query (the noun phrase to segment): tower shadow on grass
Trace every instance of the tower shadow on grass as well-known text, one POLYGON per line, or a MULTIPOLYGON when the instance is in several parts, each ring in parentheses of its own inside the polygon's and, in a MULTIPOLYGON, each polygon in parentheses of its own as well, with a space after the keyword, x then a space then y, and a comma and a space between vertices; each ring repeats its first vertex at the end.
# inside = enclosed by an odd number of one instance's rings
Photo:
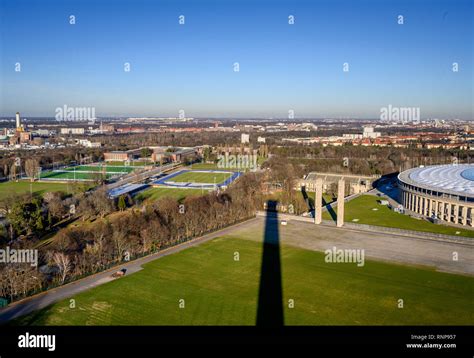
POLYGON ((324 198, 322 199, 323 203, 322 202, 324 208, 325 206, 332 219, 335 223, 337 220, 337 215, 332 206, 331 207, 331 203, 327 203, 324 198))
POLYGON ((279 234, 278 225, 278 214, 276 210, 277 201, 267 201, 267 213, 265 227, 261 267, 260 281, 256 322, 257 326, 272 327, 283 326, 284 322, 283 307, 282 278, 280 254, 279 234))
POLYGON ((306 192, 306 188, 304 187, 302 187, 301 192, 306 203, 309 211, 313 211, 314 209, 314 201, 313 199, 309 197, 308 193, 306 192))

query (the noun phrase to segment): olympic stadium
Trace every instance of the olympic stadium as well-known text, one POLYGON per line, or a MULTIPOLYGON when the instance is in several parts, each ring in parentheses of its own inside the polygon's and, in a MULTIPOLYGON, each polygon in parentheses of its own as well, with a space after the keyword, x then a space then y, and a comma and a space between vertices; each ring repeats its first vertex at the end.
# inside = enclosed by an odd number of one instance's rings
POLYGON ((399 198, 401 203, 405 209, 425 217, 442 222, 474 227, 474 165, 464 164, 457 164, 455 165, 441 165, 413 168, 403 172, 398 175, 398 184, 400 189, 399 198))

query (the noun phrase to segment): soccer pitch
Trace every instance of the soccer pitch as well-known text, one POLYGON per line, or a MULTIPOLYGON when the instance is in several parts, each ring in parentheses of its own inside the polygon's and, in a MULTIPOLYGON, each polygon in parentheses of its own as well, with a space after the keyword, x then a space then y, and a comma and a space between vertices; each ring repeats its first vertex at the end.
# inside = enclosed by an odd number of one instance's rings
POLYGON ((104 177, 109 179, 115 176, 125 175, 136 169, 136 168, 130 166, 90 165, 79 165, 77 166, 70 166, 65 168, 52 171, 45 171, 41 173, 41 179, 54 180, 83 180, 81 181, 93 180, 104 177))
POLYGON ((118 166, 102 165, 104 166, 96 165, 80 165, 78 166, 73 167, 69 167, 65 170, 69 171, 88 172, 101 172, 105 170, 106 173, 129 173, 136 169, 136 168, 128 166, 118 166))
MULTIPOLYGON (((29 325, 254 325, 256 321, 262 260, 263 231, 261 227, 234 231, 233 233, 145 264, 143 270, 94 288, 74 296, 75 308, 71 308, 69 298, 17 320, 12 324, 29 325), (235 259, 237 252, 240 259, 235 259)), ((473 277, 437 272, 428 268, 399 265, 366 260, 364 268, 351 264, 326 264, 324 253, 282 244, 280 248, 281 264, 282 305, 285 325, 470 325, 474 323, 473 277), (405 307, 398 308, 398 301, 402 297, 405 307)))
POLYGON ((229 185, 239 177, 240 173, 238 172, 206 170, 192 170, 184 169, 160 178, 152 183, 156 186, 161 187, 188 188, 186 189, 197 188, 202 188, 212 190, 216 187, 224 187, 229 185))
POLYGON ((232 173, 209 172, 199 171, 189 171, 178 175, 169 180, 173 182, 187 182, 198 183, 219 184, 223 182, 227 179, 231 177, 232 173))

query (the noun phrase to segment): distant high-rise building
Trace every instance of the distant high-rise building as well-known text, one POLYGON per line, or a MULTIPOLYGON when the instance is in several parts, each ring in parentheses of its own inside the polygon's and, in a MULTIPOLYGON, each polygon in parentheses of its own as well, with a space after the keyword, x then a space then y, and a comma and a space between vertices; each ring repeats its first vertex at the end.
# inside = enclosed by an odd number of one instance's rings
POLYGON ((242 144, 247 143, 249 143, 249 134, 242 133, 241 136, 241 142, 242 144))
POLYGON ((17 130, 21 129, 21 124, 20 113, 18 112, 16 112, 16 126, 17 130))

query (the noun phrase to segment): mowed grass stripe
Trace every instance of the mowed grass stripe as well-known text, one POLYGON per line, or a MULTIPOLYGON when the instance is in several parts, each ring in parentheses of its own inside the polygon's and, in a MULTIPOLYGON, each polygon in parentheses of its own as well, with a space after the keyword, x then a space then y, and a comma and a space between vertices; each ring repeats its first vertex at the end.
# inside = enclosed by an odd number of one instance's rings
MULTIPOLYGON (((57 171, 53 172, 45 172, 41 174, 41 178, 50 179, 65 179, 72 180, 76 179, 81 180, 93 180, 101 177, 104 175, 100 172, 92 173, 77 172, 69 171, 57 171)), ((110 173, 106 173, 104 177, 109 178, 114 175, 110 173)))
POLYGON ((208 183, 212 184, 214 183, 219 184, 223 182, 227 179, 233 174, 229 173, 216 173, 198 172, 194 172, 190 171, 176 176, 170 179, 169 181, 176 182, 185 182, 204 183, 208 183))
POLYGON ((0 200, 13 194, 19 194, 30 193, 30 188, 35 194, 43 195, 48 192, 66 192, 68 191, 73 192, 79 188, 72 184, 60 183, 32 182, 28 181, 22 181, 16 182, 10 181, 8 182, 0 183, 0 200))
MULTIPOLYGON (((262 248, 261 243, 232 237, 223 237, 146 264, 143 270, 75 296, 76 309, 69 309, 68 299, 14 322, 18 324, 97 325, 124 324, 157 325, 254 325, 257 310, 262 248), (179 309, 179 299, 185 299, 185 309, 179 309), (239 252, 240 260, 234 261, 234 252, 239 252)), ((437 272, 429 269, 390 264, 366 260, 364 267, 358 267, 354 264, 328 264, 324 262, 324 254, 283 245, 281 253, 285 324, 294 325, 381 325, 385 324, 402 325, 466 325, 474 323, 473 311, 474 278, 437 272), (288 308, 288 299, 294 299, 295 308, 288 308), (398 299, 404 299, 404 309, 398 308, 398 299)))
POLYGON ((165 197, 170 197, 180 201, 189 196, 198 196, 203 194, 207 194, 208 192, 207 190, 195 189, 190 189, 168 188, 164 187, 162 188, 159 187, 155 188, 151 188, 144 191, 138 194, 137 197, 140 200, 149 200, 153 201, 165 197))

